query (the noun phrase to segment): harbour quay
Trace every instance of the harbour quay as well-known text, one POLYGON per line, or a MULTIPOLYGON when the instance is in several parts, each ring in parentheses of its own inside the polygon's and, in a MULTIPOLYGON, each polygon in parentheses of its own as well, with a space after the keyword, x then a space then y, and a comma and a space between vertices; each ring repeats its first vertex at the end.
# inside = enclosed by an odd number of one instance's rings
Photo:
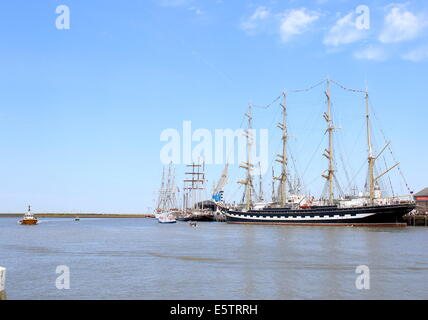
POLYGON ((416 205, 416 209, 408 215, 404 217, 406 221, 409 226, 428 226, 428 187, 413 195, 416 205))

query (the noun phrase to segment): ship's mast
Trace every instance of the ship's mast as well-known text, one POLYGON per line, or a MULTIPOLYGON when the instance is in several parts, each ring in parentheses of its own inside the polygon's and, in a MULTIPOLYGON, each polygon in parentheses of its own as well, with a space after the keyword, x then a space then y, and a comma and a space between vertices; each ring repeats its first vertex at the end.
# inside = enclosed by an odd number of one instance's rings
POLYGON ((205 175, 204 170, 205 164, 201 165, 198 161, 198 164, 193 163, 192 165, 187 165, 187 169, 191 169, 191 172, 186 172, 185 174, 187 178, 184 181, 184 185, 183 189, 185 194, 186 194, 184 198, 185 204, 185 210, 189 209, 193 209, 198 202, 201 197, 200 192, 205 189, 204 185, 205 181, 205 175))
POLYGON ((260 172, 259 179, 259 196, 258 198, 260 202, 263 202, 264 200, 263 183, 262 171, 261 167, 261 163, 259 161, 259 168, 260 172))
POLYGON ((367 89, 366 91, 365 97, 366 109, 366 120, 367 132, 368 152, 369 174, 369 180, 370 198, 370 202, 373 203, 375 195, 374 194, 375 185, 374 172, 374 166, 375 158, 373 154, 373 149, 371 139, 370 117, 369 106, 369 95, 367 89))
POLYGON ((170 178, 171 182, 170 191, 169 191, 171 196, 170 197, 171 204, 171 208, 176 209, 177 207, 177 188, 175 182, 175 167, 173 167, 172 161, 170 165, 171 174, 170 178))
POLYGON ((247 139, 247 161, 240 165, 240 168, 247 169, 247 176, 246 180, 240 181, 237 183, 245 185, 244 202, 245 200, 246 210, 250 210, 253 204, 252 202, 253 194, 252 170, 254 166, 251 162, 252 144, 253 144, 252 135, 252 121, 253 117, 252 112, 252 105, 249 105, 249 112, 245 115, 248 119, 248 127, 246 131, 245 130, 245 135, 247 139))
POLYGON ((161 187, 159 191, 158 201, 157 208, 158 211, 163 210, 164 210, 165 204, 165 167, 163 167, 161 186, 161 187))
POLYGON ((275 179, 275 175, 274 168, 272 165, 272 194, 271 199, 272 197, 272 202, 275 203, 276 201, 276 196, 275 179))
POLYGON ((166 205, 168 209, 172 208, 172 201, 171 196, 172 186, 172 182, 171 177, 172 179, 172 172, 171 163, 168 168, 168 173, 166 189, 166 195, 165 193, 166 199, 166 205))
POLYGON ((383 149, 376 155, 374 154, 371 136, 372 136, 370 121, 369 98, 368 90, 365 91, 366 113, 367 139, 368 145, 368 153, 369 175, 369 192, 370 202, 373 206, 376 195, 375 194, 375 188, 378 180, 395 168, 399 166, 399 163, 397 163, 376 177, 374 175, 374 168, 376 160, 377 160, 388 147, 390 143, 387 143, 383 149))
POLYGON ((327 79, 327 89, 325 93, 327 98, 327 104, 328 108, 327 113, 324 113, 324 118, 327 123, 327 130, 329 134, 329 140, 328 151, 326 148, 324 155, 329 161, 329 165, 328 174, 322 176, 328 181, 329 191, 329 204, 333 204, 334 200, 334 188, 333 183, 335 170, 334 169, 334 165, 333 142, 333 132, 335 129, 333 125, 332 115, 331 108, 331 100, 330 79, 327 79))
POLYGON ((281 103, 283 119, 282 123, 278 123, 278 127, 282 132, 282 141, 283 143, 282 154, 278 156, 277 162, 281 163, 282 166, 281 175, 279 178, 274 178, 280 182, 279 189, 279 198, 281 206, 286 206, 287 202, 287 163, 288 165, 287 156, 287 144, 288 140, 287 123, 287 114, 286 116, 287 108, 287 97, 285 91, 283 94, 284 98, 284 102, 282 105, 281 103))
POLYGON ((172 161, 169 166, 167 171, 163 168, 161 188, 160 187, 157 209, 157 211, 161 211, 164 212, 168 210, 176 208, 177 204, 177 189, 175 183, 175 170, 172 161))

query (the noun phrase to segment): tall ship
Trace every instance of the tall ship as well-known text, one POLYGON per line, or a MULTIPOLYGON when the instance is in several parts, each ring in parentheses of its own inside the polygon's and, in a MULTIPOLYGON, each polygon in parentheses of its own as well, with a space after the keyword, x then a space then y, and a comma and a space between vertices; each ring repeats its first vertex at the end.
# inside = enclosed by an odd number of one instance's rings
POLYGON ((175 169, 171 163, 166 171, 164 167, 163 171, 161 185, 158 194, 157 204, 154 213, 156 219, 161 223, 175 223, 175 217, 181 212, 178 208, 177 194, 179 193, 179 189, 177 187, 175 183, 175 169))
POLYGON ((318 199, 301 194, 292 187, 289 171, 288 141, 290 137, 288 133, 287 112, 287 95, 293 91, 284 92, 277 100, 281 99, 282 121, 277 126, 281 130, 282 142, 282 152, 277 157, 276 161, 281 167, 281 172, 278 177, 274 176, 272 183, 273 189, 271 202, 255 202, 256 194, 253 178, 255 166, 252 162, 252 151, 253 139, 252 135, 253 115, 253 106, 249 105, 249 111, 246 115, 248 122, 248 127, 246 131, 247 147, 247 160, 239 166, 246 170, 246 178, 238 182, 244 186, 243 200, 241 204, 230 208, 224 212, 228 223, 239 224, 300 225, 351 226, 406 226, 403 217, 416 208, 411 196, 412 192, 408 190, 410 194, 405 196, 383 197, 380 186, 380 179, 399 166, 398 163, 378 174, 376 164, 386 149, 390 150, 388 142, 379 153, 375 154, 372 142, 372 132, 368 90, 361 90, 349 89, 330 79, 327 79, 308 89, 294 91, 299 92, 308 91, 322 84, 326 86, 325 94, 327 101, 327 111, 322 115, 327 125, 325 133, 328 137, 328 143, 323 155, 327 160, 329 166, 322 175, 325 182, 326 196, 318 199), (365 105, 365 123, 368 170, 364 194, 335 197, 335 185, 337 181, 334 142, 334 131, 338 129, 333 123, 331 93, 331 83, 333 83, 345 90, 364 95, 365 105), (276 190, 275 182, 279 183, 276 190))
POLYGON ((188 221, 203 221, 207 222, 215 220, 212 208, 211 202, 207 200, 205 195, 206 187, 205 163, 200 163, 198 160, 198 163, 193 163, 187 166, 187 172, 185 172, 185 177, 183 191, 183 218, 179 220, 188 221))

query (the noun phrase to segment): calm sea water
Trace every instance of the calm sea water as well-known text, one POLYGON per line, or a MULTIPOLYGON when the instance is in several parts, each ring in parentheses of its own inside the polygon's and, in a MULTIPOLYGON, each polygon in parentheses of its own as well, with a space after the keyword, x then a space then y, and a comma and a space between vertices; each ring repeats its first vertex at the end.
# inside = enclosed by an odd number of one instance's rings
POLYGON ((289 299, 428 299, 428 228, 402 228, 300 227, 231 225, 220 223, 200 223, 198 228, 191 228, 185 222, 174 225, 159 225, 155 220, 137 219, 82 219, 79 223, 69 219, 44 219, 40 225, 33 227, 19 226, 16 219, 0 218, 0 266, 7 267, 7 299, 289 299), (70 269, 70 290, 58 290, 54 283, 59 274, 55 273, 57 265, 67 265, 70 269), (370 290, 357 290, 355 283, 358 276, 355 271, 358 265, 367 265, 370 270, 370 290))

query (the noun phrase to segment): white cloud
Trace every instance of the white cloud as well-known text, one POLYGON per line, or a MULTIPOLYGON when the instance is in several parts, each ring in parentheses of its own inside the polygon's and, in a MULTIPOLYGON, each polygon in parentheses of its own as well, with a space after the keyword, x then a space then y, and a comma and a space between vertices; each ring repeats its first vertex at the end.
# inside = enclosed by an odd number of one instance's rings
POLYGON ((270 12, 266 7, 262 6, 262 7, 257 8, 253 15, 252 15, 250 19, 255 20, 262 20, 267 18, 270 16, 270 12))
POLYGON ((313 12, 309 11, 305 8, 294 9, 279 13, 272 13, 269 9, 264 6, 259 6, 251 16, 241 23, 241 28, 252 35, 257 32, 278 33, 284 42, 291 40, 294 36, 302 34, 309 30, 310 26, 319 18, 320 14, 317 12, 313 12))
POLYGON ((309 29, 310 25, 318 19, 320 15, 316 12, 310 12, 303 8, 298 9, 294 9, 282 14, 280 28, 280 33, 282 41, 286 42, 295 36, 301 34, 305 32, 309 29))
POLYGON ((356 15, 352 12, 339 19, 335 24, 328 32, 324 39, 324 44, 331 46, 338 46, 344 44, 349 44, 363 39, 368 35, 367 30, 362 29, 357 27, 356 22, 356 15))
POLYGON ((193 7, 188 8, 188 10, 193 12, 197 15, 201 15, 205 13, 204 11, 196 7, 195 7, 191 6, 193 7))
POLYGON ((259 6, 251 16, 242 23, 241 24, 241 28, 247 31, 253 31, 260 27, 262 23, 268 19, 271 15, 270 11, 265 7, 263 6, 259 6))
POLYGON ((403 55, 402 54, 402 59, 407 60, 414 62, 418 62, 423 60, 427 60, 428 58, 428 45, 421 47, 413 50, 403 55))
POLYGON ((370 46, 362 50, 358 51, 354 53, 354 57, 357 59, 369 60, 382 61, 386 60, 387 57, 385 49, 379 46, 370 46))
POLYGON ((389 7, 389 11, 384 20, 384 24, 383 29, 379 37, 379 41, 383 43, 395 43, 415 39, 428 24, 426 18, 423 14, 416 15, 410 11, 405 8, 405 5, 394 5, 396 6, 389 7))

